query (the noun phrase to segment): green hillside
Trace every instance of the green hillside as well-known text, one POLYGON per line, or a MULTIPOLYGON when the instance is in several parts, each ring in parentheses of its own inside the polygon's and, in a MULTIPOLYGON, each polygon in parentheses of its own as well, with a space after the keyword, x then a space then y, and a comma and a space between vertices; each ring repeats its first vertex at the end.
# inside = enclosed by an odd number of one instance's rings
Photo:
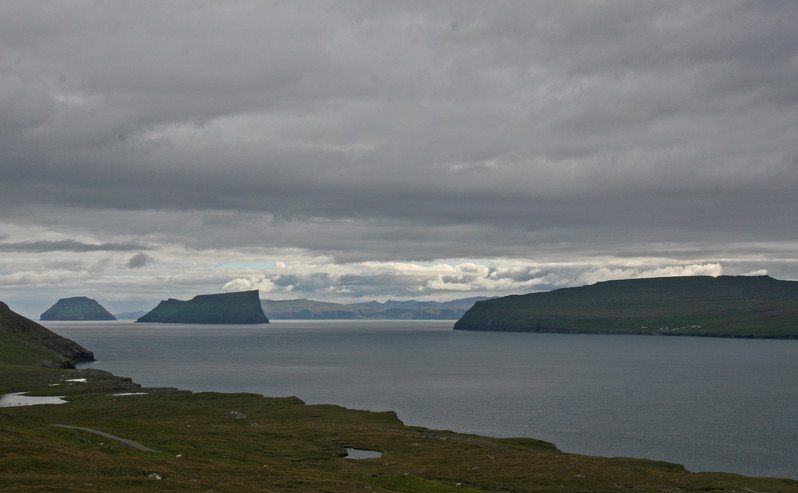
POLYGON ((60 299, 40 316, 40 320, 47 321, 84 321, 107 320, 116 320, 116 318, 95 300, 84 296, 78 297, 64 298, 60 299))
POLYGON ((457 330, 589 333, 607 333, 790 338, 798 337, 798 282, 777 280, 767 276, 693 276, 609 281, 581 287, 560 289, 548 292, 509 296, 476 303, 454 326, 457 330))
POLYGON ((269 323, 261 307, 257 290, 241 292, 203 295, 198 295, 188 301, 170 299, 162 301, 151 311, 137 320, 139 322, 217 324, 250 324, 269 323))
POLYGON ((13 365, 18 364, 30 364, 51 367, 74 368, 75 363, 94 360, 94 354, 74 342, 58 335, 39 324, 20 315, 13 311, 4 303, 0 302, 0 345, 3 349, 0 363, 13 365))

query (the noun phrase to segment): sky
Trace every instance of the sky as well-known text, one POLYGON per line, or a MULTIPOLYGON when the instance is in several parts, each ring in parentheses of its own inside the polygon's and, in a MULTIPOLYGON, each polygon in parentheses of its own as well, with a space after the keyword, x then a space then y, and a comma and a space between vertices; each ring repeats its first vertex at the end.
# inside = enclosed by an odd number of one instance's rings
POLYGON ((6 0, 0 3, 0 299, 22 314, 36 318, 62 297, 89 296, 114 313, 150 309, 163 299, 258 288, 262 299, 312 299, 350 303, 369 300, 439 300, 543 291, 613 279, 681 275, 764 275, 798 281, 798 2, 721 0, 446 1, 48 1, 6 0))

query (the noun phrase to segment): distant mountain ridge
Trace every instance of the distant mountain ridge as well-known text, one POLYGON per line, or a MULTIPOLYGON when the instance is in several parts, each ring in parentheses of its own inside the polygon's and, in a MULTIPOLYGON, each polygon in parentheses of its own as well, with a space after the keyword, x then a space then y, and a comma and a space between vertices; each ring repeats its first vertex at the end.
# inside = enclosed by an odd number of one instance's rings
POLYGON ((261 307, 257 289, 241 292, 199 295, 187 301, 173 299, 163 300, 151 311, 135 321, 139 322, 176 323, 197 324, 252 324, 269 323, 261 307))
POLYGON ((94 354, 73 341, 56 334, 45 327, 12 311, 5 303, 0 302, 0 346, 3 350, 3 363, 22 364, 34 363, 41 366, 63 368, 74 368, 76 363, 94 361, 94 354))
POLYGON ((692 276, 621 280, 601 282, 592 285, 531 294, 509 296, 478 302, 455 323, 454 330, 583 333, 607 333, 786 338, 798 338, 798 282, 777 280, 767 276, 692 276))
POLYGON ((41 314, 40 320, 45 321, 86 321, 109 320, 116 320, 116 318, 95 300, 84 296, 59 299, 53 306, 41 314))
POLYGON ((260 300, 263 310, 269 318, 274 320, 297 319, 336 319, 353 320, 358 319, 455 320, 462 316, 475 302, 487 299, 486 297, 474 297, 441 302, 428 301, 422 302, 413 300, 403 301, 389 300, 383 303, 375 301, 362 303, 344 304, 318 301, 303 299, 278 301, 266 300, 260 300))
POLYGON ((138 310, 140 311, 114 313, 117 320, 135 320, 147 314, 148 312, 144 310, 138 310))

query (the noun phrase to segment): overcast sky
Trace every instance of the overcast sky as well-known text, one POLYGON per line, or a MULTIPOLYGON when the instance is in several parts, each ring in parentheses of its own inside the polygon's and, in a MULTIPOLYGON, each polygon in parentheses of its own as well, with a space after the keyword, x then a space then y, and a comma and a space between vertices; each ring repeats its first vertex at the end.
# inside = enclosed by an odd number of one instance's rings
POLYGON ((612 279, 669 275, 767 274, 780 279, 798 279, 798 1, 783 1, 463 1, 52 1, 6 0, 0 3, 0 299, 21 313, 36 317, 61 297, 90 296, 115 312, 152 308, 162 299, 258 288, 263 299, 308 298, 331 301, 406 299, 435 300, 539 291, 612 279))

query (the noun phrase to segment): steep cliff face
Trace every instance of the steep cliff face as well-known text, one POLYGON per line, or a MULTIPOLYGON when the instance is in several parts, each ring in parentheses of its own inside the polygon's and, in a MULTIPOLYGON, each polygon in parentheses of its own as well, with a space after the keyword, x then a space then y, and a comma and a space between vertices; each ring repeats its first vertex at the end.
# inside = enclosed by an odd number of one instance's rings
POLYGON ((4 303, 0 302, 0 352, 4 363, 34 363, 49 367, 74 368, 75 363, 90 361, 94 361, 94 354, 78 344, 51 331, 45 327, 14 312, 4 303))
POLYGON ((215 324, 250 324, 269 323, 260 304, 257 290, 241 292, 203 295, 198 295, 188 301, 170 299, 162 301, 151 311, 137 320, 137 322, 215 324))
POLYGON ((457 330, 587 333, 613 333, 742 337, 798 338, 798 282, 777 280, 766 276, 693 276, 609 281, 581 287, 560 289, 555 291, 509 296, 476 303, 453 327, 457 330))
POLYGON ((85 321, 108 320, 115 320, 117 319, 95 300, 83 296, 79 297, 63 298, 58 300, 53 306, 40 315, 40 320, 47 321, 85 321))

